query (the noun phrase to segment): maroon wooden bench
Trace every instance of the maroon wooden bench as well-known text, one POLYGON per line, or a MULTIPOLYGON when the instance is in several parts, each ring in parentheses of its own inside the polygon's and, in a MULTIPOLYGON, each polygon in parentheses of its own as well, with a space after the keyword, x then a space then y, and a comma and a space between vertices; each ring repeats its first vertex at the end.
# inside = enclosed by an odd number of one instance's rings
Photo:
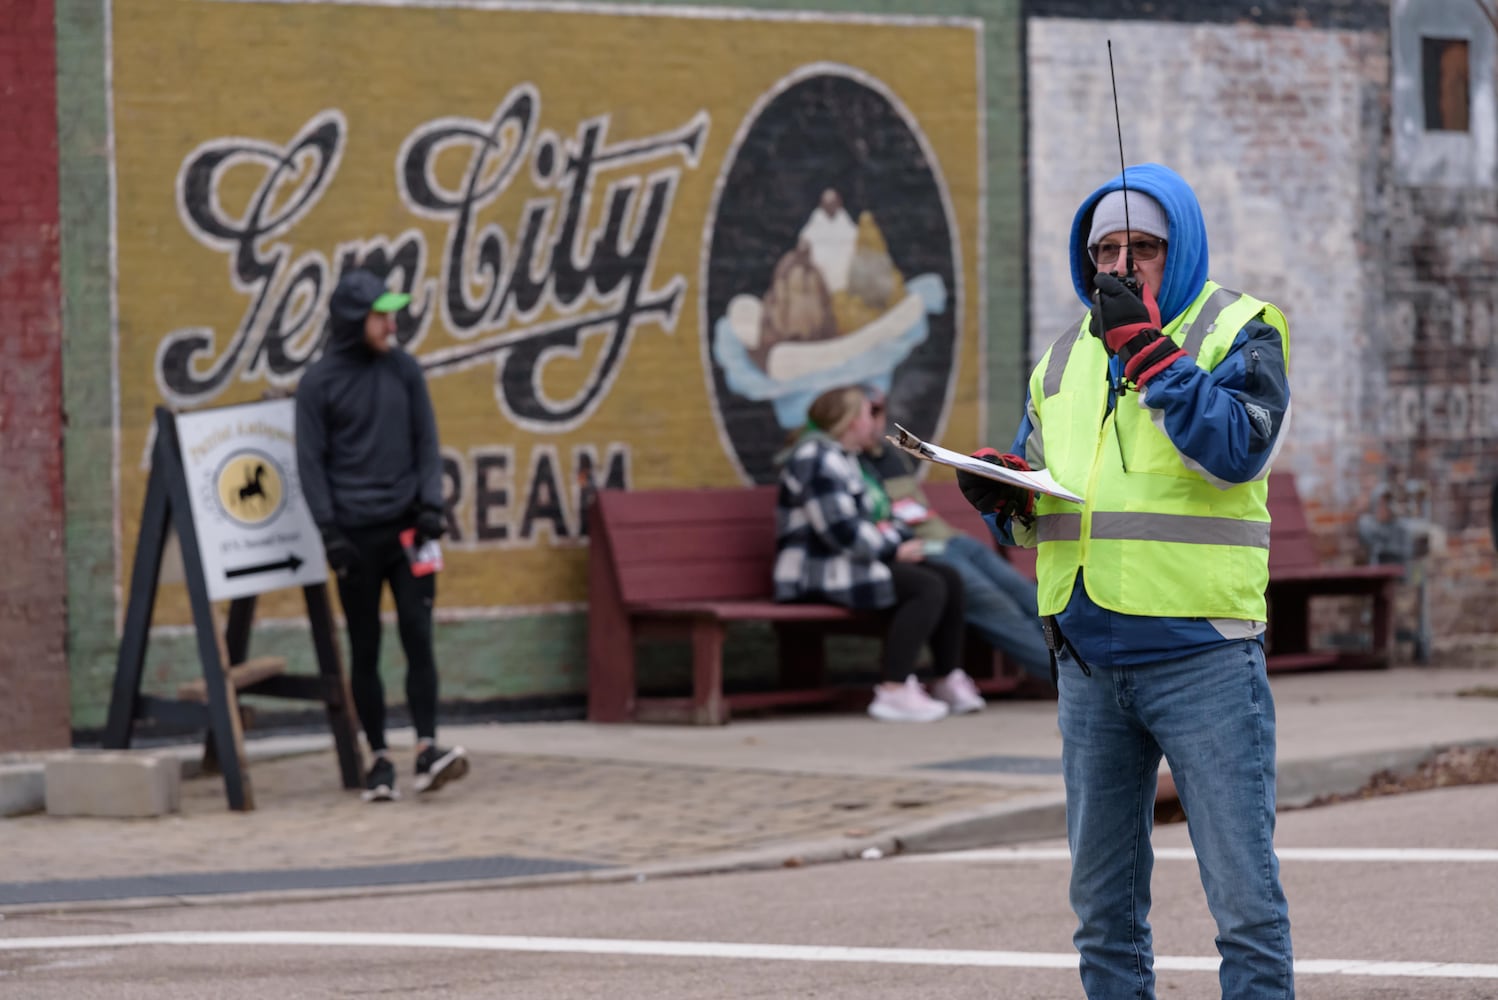
MULTIPOLYGON (((707 490, 600 491, 589 511, 589 719, 596 722, 669 721, 714 724, 726 722, 733 712, 797 705, 836 704, 855 708, 868 700, 869 691, 828 685, 825 675, 825 636, 838 633, 877 634, 886 626, 884 614, 859 614, 828 604, 783 604, 772 601, 776 486, 707 490), (774 690, 733 693, 723 691, 722 653, 729 624, 770 622, 776 635, 778 675, 774 690), (636 642, 651 639, 672 639, 691 643, 692 691, 689 697, 647 698, 637 693, 636 642)), ((985 693, 998 694, 1019 688, 1022 678, 978 639, 970 637, 965 667, 985 693)), ((989 539, 986 526, 950 482, 930 492, 933 507, 978 538, 989 539)))
POLYGON ((859 616, 833 605, 775 603, 772 598, 772 569, 775 556, 775 486, 705 490, 600 491, 589 512, 589 719, 596 722, 669 721, 714 724, 726 722, 732 711, 830 701, 837 696, 823 684, 821 635, 829 625, 852 625, 859 616), (778 690, 726 696, 722 684, 722 653, 727 625, 741 622, 769 622, 775 626, 780 670, 778 690), (692 695, 687 698, 642 698, 636 689, 635 642, 650 638, 685 639, 692 644, 692 695))
POLYGON ((1395 565, 1327 566, 1320 561, 1293 474, 1272 472, 1269 481, 1269 509, 1272 520, 1268 596, 1267 666, 1271 672, 1324 668, 1354 668, 1387 667, 1392 661, 1394 646, 1393 600, 1396 582, 1403 576, 1403 568, 1395 565), (1372 599, 1372 630, 1370 648, 1364 651, 1311 649, 1310 601, 1319 596, 1354 596, 1372 599))
MULTIPOLYGON (((709 490, 601 491, 589 512, 589 720, 598 722, 673 721, 714 724, 725 723, 733 712, 797 705, 856 704, 868 694, 826 684, 824 637, 838 633, 878 634, 885 622, 878 613, 857 614, 832 604, 780 604, 772 600, 775 486, 709 490), (733 693, 723 691, 722 654, 729 624, 764 621, 774 627, 778 661, 777 685, 773 690, 733 693), (636 642, 654 639, 685 640, 691 644, 692 690, 687 697, 649 698, 639 696, 636 680, 636 642)), ((1333 567, 1320 564, 1292 476, 1278 473, 1270 478, 1271 531, 1269 669, 1277 670, 1388 665, 1393 647, 1392 597, 1401 569, 1389 566, 1333 567), (1309 639, 1309 601, 1323 595, 1369 596, 1374 602, 1372 649, 1366 652, 1311 650, 1309 639)), ((964 666, 986 694, 1029 693, 1023 673, 970 633, 964 666)), ((986 524, 964 501, 954 481, 937 481, 923 486, 933 509, 962 531, 991 544, 986 524)), ((1006 548, 999 550, 1031 579, 1035 577, 1034 550, 1006 548)))

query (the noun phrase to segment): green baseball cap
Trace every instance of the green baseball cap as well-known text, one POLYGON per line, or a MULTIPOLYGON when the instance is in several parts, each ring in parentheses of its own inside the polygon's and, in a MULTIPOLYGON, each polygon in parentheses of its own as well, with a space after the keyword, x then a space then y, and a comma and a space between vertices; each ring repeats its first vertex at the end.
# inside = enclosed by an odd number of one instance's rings
POLYGON ((387 291, 380 295, 373 303, 370 308, 370 312, 387 313, 398 311, 408 305, 412 297, 408 294, 387 291))
POLYGON ((329 307, 332 314, 345 321, 361 321, 369 312, 388 313, 404 308, 412 300, 409 294, 388 291, 382 278, 365 269, 360 268, 348 271, 341 275, 330 299, 329 307))

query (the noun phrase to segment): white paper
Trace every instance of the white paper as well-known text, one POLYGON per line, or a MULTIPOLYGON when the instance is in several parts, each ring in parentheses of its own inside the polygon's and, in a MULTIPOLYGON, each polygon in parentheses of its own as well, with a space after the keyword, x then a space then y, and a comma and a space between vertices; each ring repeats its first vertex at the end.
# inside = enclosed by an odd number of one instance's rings
POLYGON ((896 434, 887 436, 887 440, 902 450, 922 460, 949 466, 987 478, 1043 493, 1076 503, 1084 502, 1082 497, 1058 483, 1047 470, 1027 471, 1014 470, 921 441, 918 437, 895 423, 896 434))
POLYGON ((930 516, 929 510, 917 501, 910 497, 905 497, 891 503, 891 513, 894 518, 909 525, 916 525, 925 522, 930 516))

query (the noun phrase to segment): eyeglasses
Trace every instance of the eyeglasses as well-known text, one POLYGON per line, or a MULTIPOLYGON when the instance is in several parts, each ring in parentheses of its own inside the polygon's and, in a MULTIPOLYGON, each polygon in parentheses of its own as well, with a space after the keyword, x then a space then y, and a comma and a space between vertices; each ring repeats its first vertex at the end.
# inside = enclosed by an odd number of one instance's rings
MULTIPOLYGON (((1118 259, 1123 249, 1123 244, 1111 240, 1088 246, 1089 254, 1095 266, 1101 268, 1114 264, 1118 259)), ((1141 237, 1133 240, 1128 243, 1133 259, 1137 261, 1147 261, 1155 259, 1166 245, 1166 241, 1150 237, 1141 237)))

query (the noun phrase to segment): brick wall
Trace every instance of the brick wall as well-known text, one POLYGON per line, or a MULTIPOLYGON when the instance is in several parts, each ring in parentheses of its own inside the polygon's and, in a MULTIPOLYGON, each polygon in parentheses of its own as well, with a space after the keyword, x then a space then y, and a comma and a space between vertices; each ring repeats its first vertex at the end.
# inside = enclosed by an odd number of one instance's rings
POLYGON ((1474 5, 1419 4, 1396 2, 1383 39, 1386 78, 1395 84, 1389 105, 1370 109, 1368 160, 1364 175, 1360 244, 1365 248, 1364 294, 1370 304, 1364 401, 1359 435, 1367 482, 1392 487, 1396 496, 1407 483, 1424 484, 1436 533, 1429 577, 1429 618, 1437 644, 1465 634, 1495 631, 1490 610, 1498 596, 1491 525, 1491 491, 1498 474, 1498 395, 1493 384, 1498 352, 1498 181, 1494 171, 1494 87, 1495 47, 1492 27, 1474 5), (1471 51, 1471 124, 1466 132, 1427 130, 1421 98, 1421 37, 1466 39, 1471 51))
POLYGON ((65 582, 61 429, 61 329, 59 291, 57 154, 53 0, 10 0, 0 41, 0 89, 6 109, 7 135, 0 157, 0 318, 4 335, 5 363, 0 368, 0 483, 6 515, 0 522, 0 550, 6 554, 6 569, 0 576, 0 751, 65 747, 70 743, 68 674, 65 653, 65 582))
POLYGON ((1359 435, 1366 479, 1393 487, 1396 496, 1407 483, 1424 484, 1429 495, 1430 519, 1437 528, 1430 575, 1430 623, 1437 638, 1494 630, 1490 610, 1498 596, 1490 518, 1491 494, 1498 469, 1498 397, 1492 376, 1498 360, 1498 194, 1491 190, 1404 187, 1383 170, 1369 191, 1365 239, 1381 300, 1381 313, 1369 327, 1369 366, 1366 420, 1359 435))

